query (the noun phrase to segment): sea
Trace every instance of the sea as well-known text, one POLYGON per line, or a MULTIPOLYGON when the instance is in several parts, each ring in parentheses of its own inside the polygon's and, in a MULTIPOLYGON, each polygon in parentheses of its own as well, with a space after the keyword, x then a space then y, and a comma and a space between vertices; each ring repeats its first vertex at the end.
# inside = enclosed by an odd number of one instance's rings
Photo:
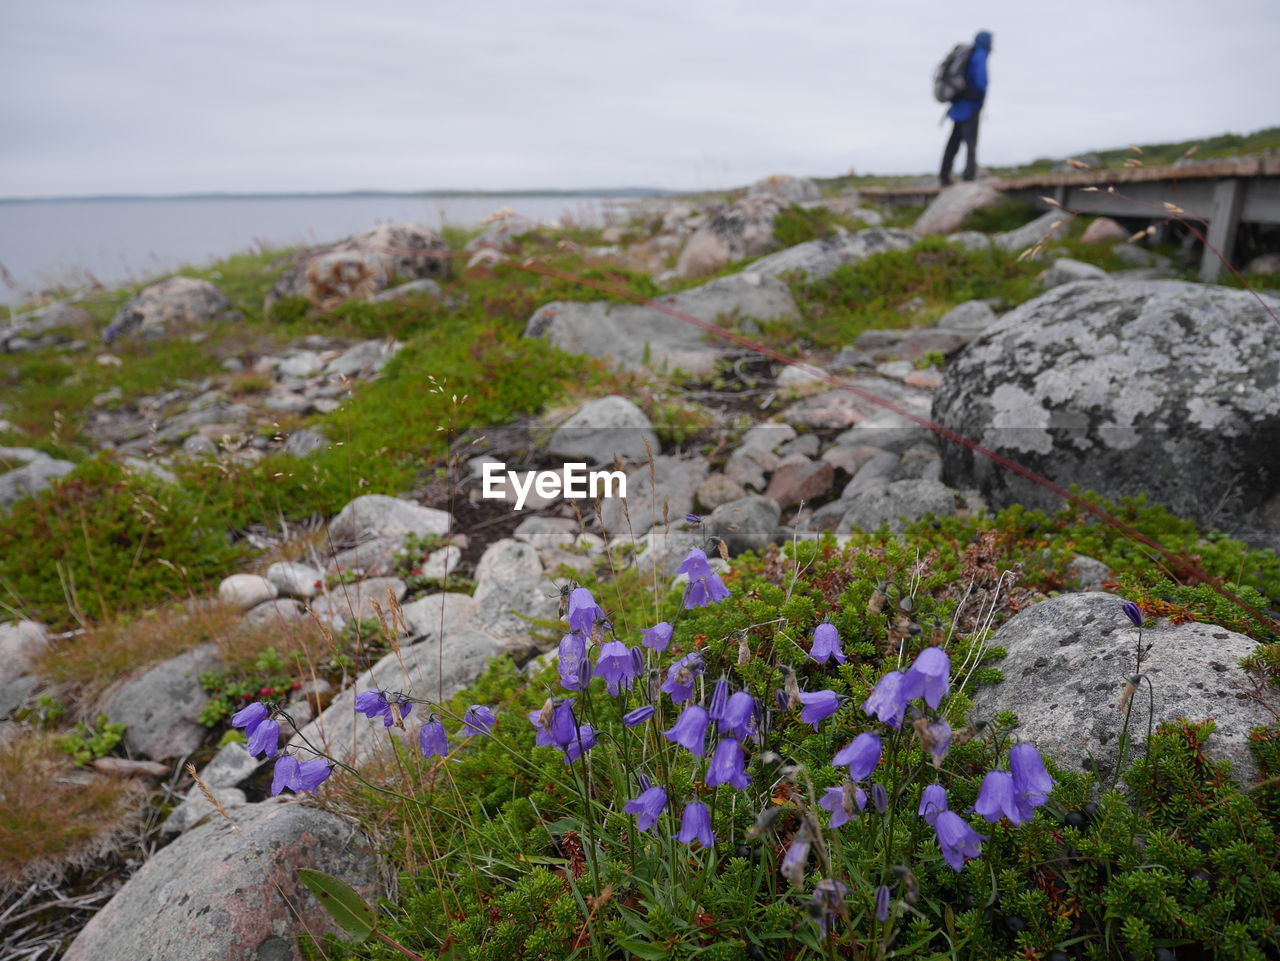
POLYGON ((504 207, 538 223, 558 222, 597 226, 625 217, 628 205, 655 194, 647 191, 618 192, 601 195, 557 194, 376 194, 0 200, 0 304, 17 305, 46 290, 79 291, 101 285, 108 288, 160 278, 183 266, 201 266, 241 251, 335 242, 384 222, 411 221, 433 226, 475 226, 504 207))

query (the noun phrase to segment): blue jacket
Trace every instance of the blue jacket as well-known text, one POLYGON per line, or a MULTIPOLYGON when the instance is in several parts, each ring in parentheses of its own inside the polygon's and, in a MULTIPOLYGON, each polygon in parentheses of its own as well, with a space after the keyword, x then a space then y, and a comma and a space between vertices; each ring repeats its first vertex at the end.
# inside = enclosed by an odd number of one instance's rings
POLYGON ((948 118, 955 122, 963 122, 969 120, 979 112, 983 105, 988 85, 987 60, 989 51, 980 45, 975 47, 966 68, 966 91, 962 98, 953 102, 948 112, 948 118))

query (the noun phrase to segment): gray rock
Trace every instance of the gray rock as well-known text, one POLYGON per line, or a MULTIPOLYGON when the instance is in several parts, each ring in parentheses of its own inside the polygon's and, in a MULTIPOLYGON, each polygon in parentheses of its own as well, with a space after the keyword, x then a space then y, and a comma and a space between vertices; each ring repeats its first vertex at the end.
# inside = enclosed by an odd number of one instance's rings
POLYGON ((35 621, 24 621, 0 624, 0 717, 8 716, 22 705, 38 686, 38 680, 34 675, 35 663, 48 646, 46 629, 35 621))
POLYGON ((470 624, 478 608, 476 601, 470 595, 453 592, 439 592, 426 595, 403 606, 402 613, 410 634, 416 637, 435 638, 440 636, 442 628, 445 634, 470 624))
POLYGON ((1053 209, 1020 228, 995 235, 994 240, 995 246, 1009 253, 1018 253, 1047 241, 1064 228, 1070 216, 1059 209, 1053 209))
POLYGON ((854 528, 872 532, 885 524, 892 532, 900 532, 909 524, 929 514, 940 516, 953 516, 956 509, 956 492, 937 481, 923 480, 900 480, 873 489, 861 491, 849 498, 850 505, 840 522, 839 531, 846 532, 854 528))
POLYGON ((274 799, 234 810, 235 828, 219 816, 192 830, 149 858, 76 937, 65 957, 66 961, 99 961, 128 958, 132 961, 219 961, 254 958, 281 961, 300 959, 295 940, 305 932, 318 936, 337 930, 330 917, 297 877, 297 868, 312 868, 342 879, 371 902, 384 892, 375 846, 341 816, 290 800, 274 799))
POLYGON ((189 436, 183 441, 181 449, 183 453, 191 457, 215 456, 218 452, 218 445, 212 440, 201 434, 197 433, 189 436))
POLYGON ((1098 217, 1088 225, 1081 235, 1081 242, 1088 244, 1121 241, 1126 241, 1130 233, 1114 220, 1107 217, 1098 217))
POLYGON ((1280 253, 1273 252, 1261 255, 1252 259, 1244 269, 1245 274, 1269 276, 1280 273, 1280 253))
POLYGON ((228 743, 221 748, 200 771, 201 778, 210 788, 233 788, 241 786, 268 764, 272 762, 265 758, 258 758, 250 755, 243 743, 228 743))
POLYGON ((822 195, 816 183, 810 179, 783 174, 777 174, 762 179, 752 184, 748 189, 748 196, 770 195, 786 204, 797 204, 820 200, 822 195))
POLYGON ((132 755, 141 755, 160 761, 188 755, 200 745, 209 729, 196 721, 209 698, 199 682, 199 675, 220 666, 217 651, 213 644, 204 644, 155 666, 136 677, 120 684, 104 699, 103 710, 111 721, 127 725, 123 738, 125 746, 132 755))
POLYGON ((1090 592, 1102 591, 1104 582, 1112 576, 1112 570, 1104 563, 1088 556, 1076 554, 1068 566, 1068 572, 1076 582, 1080 590, 1090 592))
MULTIPOLYGON (((199 788, 195 787, 190 790, 184 800, 175 806, 160 827, 164 834, 177 834, 185 832, 211 818, 222 818, 216 807, 199 788)), ((248 802, 245 792, 233 787, 210 787, 210 792, 222 808, 228 811, 246 806, 248 802)))
POLYGON ((649 419, 632 401, 620 396, 613 395, 588 402, 551 434, 549 453, 568 459, 585 458, 593 464, 611 464, 617 455, 624 462, 642 461, 660 452, 660 446, 649 419))
POLYGON ((376 537, 349 549, 337 552, 326 560, 326 570, 333 573, 344 572, 359 572, 366 576, 380 576, 392 574, 396 568, 396 556, 401 547, 402 537, 397 536, 376 537))
POLYGON ((561 547, 574 541, 578 531, 578 524, 574 519, 550 517, 530 517, 523 520, 511 534, 514 539, 528 543, 540 550, 561 547))
POLYGON ((911 447, 902 453, 893 475, 893 480, 941 480, 941 456, 931 440, 926 440, 911 447))
POLYGON ((304 458, 331 446, 329 439, 320 431, 309 428, 303 428, 291 433, 286 440, 284 447, 285 452, 295 457, 304 458))
POLYGON ((266 601, 273 600, 279 593, 274 583, 266 577, 253 574, 236 574, 226 578, 219 584, 218 597, 222 603, 247 611, 266 601))
POLYGON ((676 274, 685 277, 700 276, 717 272, 733 261, 761 255, 778 246, 773 234, 774 217, 787 205, 775 196, 765 193, 740 199, 716 213, 694 231, 682 249, 676 267, 676 274))
POLYGON ((1108 276, 1105 270, 1098 267, 1069 258, 1057 258, 1048 270, 1042 275, 1041 282, 1046 289, 1078 281, 1105 280, 1108 276))
POLYGON ((451 544, 430 554, 424 559, 421 568, 421 577, 443 580, 454 573, 462 562, 462 552, 460 548, 451 544))
MULTIPOLYGON (((841 389, 829 391, 800 401, 786 409, 784 416, 789 423, 818 428, 847 428, 883 411, 884 407, 850 391, 841 389)), ((855 377, 848 380, 848 384, 921 414, 926 414, 932 400, 932 392, 910 386, 880 377, 855 377)))
POLYGON ((786 423, 766 422, 755 425, 745 432, 738 447, 759 450, 774 451, 784 444, 796 439, 799 435, 795 429, 786 423))
POLYGON ((838 470, 843 471, 851 477, 857 474, 869 461, 885 453, 882 449, 866 445, 862 446, 847 446, 837 445, 830 448, 822 454, 821 460, 829 463, 838 470))
MULTIPOLYGON (((826 495, 835 482, 835 468, 828 462, 811 460, 803 454, 798 453, 787 456, 773 473, 764 496, 774 501, 783 509, 802 503, 809 503, 826 495)), ((817 440, 812 434, 807 437, 817 440)))
MULTIPOLYGON (((693 548, 706 548, 706 537, 701 531, 655 528, 633 543, 637 549, 634 562, 640 573, 642 580, 650 581, 655 574, 660 578, 670 579, 675 577, 679 566, 693 548)), ((618 538, 617 542, 631 543, 628 538, 618 538)))
POLYGON ((403 537, 410 534, 443 536, 449 533, 452 519, 448 512, 421 506, 413 502, 384 495, 363 495, 348 503, 330 524, 329 532, 333 542, 354 544, 375 537, 403 537))
POLYGON ((324 573, 308 565, 296 562, 278 562, 269 566, 266 572, 266 577, 275 587, 281 596, 308 599, 315 595, 324 581, 324 573))
POLYGON ((120 308, 103 335, 104 343, 109 344, 117 338, 138 333, 145 337, 154 337, 218 320, 228 320, 237 317, 228 298, 208 281, 185 277, 172 277, 141 290, 120 308))
POLYGON ((997 315, 989 304, 981 300, 971 300, 958 305, 939 318, 936 325, 939 329, 980 330, 984 329, 996 321, 997 315))
POLYGON ((913 226, 913 232, 921 237, 933 234, 950 234, 959 230, 967 216, 977 210, 1000 202, 1001 194, 990 185, 974 182, 966 182, 947 187, 939 192, 913 226))
POLYGON ((411 296, 425 296, 438 300, 442 293, 442 289, 436 281, 429 279, 419 279, 390 288, 373 296, 372 301, 379 303, 398 301, 411 296))
MULTIPOLYGON (((1061 285, 1003 316, 948 367, 934 401, 931 420, 1063 486, 1074 483, 1112 499, 1144 493, 1176 513, 1218 526, 1236 524, 1280 493, 1280 390, 1280 328, 1251 292, 1172 281, 1126 283, 1104 281, 1061 285)), ((944 443, 944 478, 954 487, 980 489, 997 510, 1016 502, 1054 512, 1062 505, 1058 496, 958 445, 944 443)), ((1271 309, 1280 311, 1280 301, 1268 299, 1271 309)))
POLYGON ((707 463, 702 458, 686 459, 661 455, 653 460, 652 477, 656 479, 656 489, 651 478, 651 468, 646 464, 627 475, 627 499, 615 498, 603 500, 600 515, 604 531, 611 536, 626 533, 638 538, 653 526, 680 523, 686 513, 693 511, 695 493, 708 473, 707 463))
POLYGON ((796 454, 800 454, 807 458, 817 457, 821 448, 821 441, 816 434, 805 434, 797 437, 780 446, 778 450, 779 455, 785 458, 796 454))
POLYGON ((475 579, 479 585, 489 581, 510 581, 529 576, 540 576, 543 570, 536 549, 530 544, 512 539, 505 538, 494 542, 488 546, 476 566, 475 579))
POLYGON ((312 350, 299 350, 280 361, 277 366, 278 375, 285 378, 308 379, 318 374, 324 369, 325 359, 321 352, 312 350))
POLYGON ((717 507, 706 521, 707 532, 723 538, 732 556, 747 551, 761 551, 775 541, 781 510, 777 502, 763 495, 752 495, 717 507))
POLYGON ((327 363, 324 373, 331 378, 352 378, 366 376, 381 370, 393 355, 399 351, 402 345, 396 341, 383 339, 372 339, 357 344, 327 363))
POLYGON ((392 594, 397 602, 404 597, 407 588, 403 580, 395 577, 372 577, 357 583, 337 584, 327 594, 315 598, 310 605, 313 612, 322 620, 339 627, 352 619, 377 619, 379 606, 387 620, 391 618, 392 594))
POLYGON ((0 512, 6 511, 19 500, 27 496, 38 493, 48 488, 54 480, 65 476, 75 469, 73 462, 55 459, 43 454, 19 467, 0 474, 0 512))
POLYGON ((884 450, 867 459, 842 491, 842 499, 847 500, 861 492, 886 485, 893 479, 901 457, 896 453, 884 450))
POLYGON ((135 457, 124 457, 120 463, 128 472, 145 475, 150 479, 163 484, 178 484, 178 479, 174 474, 163 466, 151 460, 135 457))
POLYGON ((804 272, 810 280, 825 278, 839 266, 861 262, 871 255, 891 250, 907 249, 919 239, 909 232, 897 229, 872 227, 844 237, 833 237, 802 243, 770 255, 752 264, 751 271, 761 275, 775 277, 794 271, 804 272))
POLYGON ((950 243, 975 251, 988 250, 992 245, 992 238, 983 232, 970 230, 952 233, 947 239, 950 243))
POLYGON ((796 396, 822 389, 826 382, 819 376, 802 367, 793 365, 786 365, 778 374, 775 380, 775 386, 779 391, 788 396, 796 396))
POLYGON ((471 626, 488 634, 502 642, 506 651, 521 661, 545 644, 532 636, 537 629, 532 621, 553 621, 558 617, 559 592, 554 582, 539 575, 527 575, 508 580, 487 580, 478 584, 473 599, 477 608, 471 620, 471 626))
POLYGON ((836 438, 835 444, 854 447, 863 446, 874 446, 886 451, 899 453, 919 443, 928 441, 933 436, 931 432, 908 418, 889 410, 881 410, 845 431, 836 438))
MULTIPOLYGON (((507 647, 501 641, 471 626, 465 626, 445 633, 443 639, 437 638, 402 648, 385 656, 371 669, 358 677, 353 685, 339 694, 325 711, 291 740, 293 746, 303 749, 304 739, 324 748, 329 755, 350 763, 358 764, 388 749, 388 732, 395 736, 404 736, 397 727, 385 728, 381 721, 372 721, 355 713, 354 702, 357 693, 373 689, 401 691, 437 702, 444 702, 481 676, 491 658, 507 653, 507 647)), ((417 725, 428 712, 420 709, 411 716, 410 734, 417 736, 417 725)))
POLYGON ((1170 263, 1167 259, 1133 243, 1126 242, 1113 247, 1111 253, 1129 266, 1136 268, 1148 268, 1162 265, 1167 267, 1170 263))
MULTIPOLYGON (((1083 770, 1094 764, 1105 774, 1113 772, 1118 759, 1117 744, 1125 716, 1115 705, 1133 669, 1137 632, 1121 611, 1121 598, 1101 593, 1065 594, 1035 605, 1014 616, 996 632, 990 644, 1006 649, 1007 657, 997 664, 1005 676, 1002 683, 975 691, 973 718, 989 720, 1002 709, 1017 713, 1020 723, 1017 733, 1065 768, 1083 770)), ((1251 727, 1275 722, 1262 705, 1244 695, 1250 684, 1236 662, 1257 647, 1251 639, 1213 625, 1194 623, 1175 625, 1163 620, 1143 627, 1143 641, 1153 645, 1143 659, 1142 674, 1151 680, 1155 696, 1154 722, 1213 717, 1218 729, 1205 745, 1211 759, 1231 761, 1235 778, 1245 780, 1255 771, 1247 746, 1251 727)), ((1135 753, 1143 750, 1151 706, 1146 684, 1132 697, 1129 731, 1135 753)))
MULTIPOLYGON (((696 503, 704 510, 713 510, 723 504, 740 499, 746 496, 746 491, 738 482, 721 473, 713 473, 706 478, 699 487, 696 494, 696 503)), ((763 474, 760 474, 760 486, 763 486, 763 474)))
POLYGON ((305 615, 302 605, 296 600, 289 598, 281 598, 266 601, 255 606, 245 613, 244 618, 247 623, 255 625, 282 625, 304 619, 305 615))
MULTIPOLYGON (((542 307, 529 319, 524 336, 545 338, 564 351, 601 358, 627 369, 638 371, 648 368, 682 371, 699 375, 711 374, 728 348, 722 343, 709 342, 701 329, 677 317, 647 306, 599 302, 553 302, 542 307)), ((657 299, 659 303, 708 323, 720 323, 724 314, 760 320, 795 317, 797 309, 788 289, 781 281, 749 272, 721 278, 694 289, 657 299)))

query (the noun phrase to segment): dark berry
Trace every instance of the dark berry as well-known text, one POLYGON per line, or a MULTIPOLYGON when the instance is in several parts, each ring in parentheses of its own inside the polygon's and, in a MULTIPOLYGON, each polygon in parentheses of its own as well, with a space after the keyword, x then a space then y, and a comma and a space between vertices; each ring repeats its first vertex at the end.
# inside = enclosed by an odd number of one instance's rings
POLYGON ((1201 869, 1198 869, 1189 875, 1191 879, 1203 881, 1206 885, 1210 885, 1212 882, 1212 878, 1208 873, 1201 869))
POLYGON ((1155 961, 1175 961, 1176 957, 1175 953, 1171 948, 1162 947, 1155 950, 1155 961))
POLYGON ((1024 932, 1029 929, 1027 922, 1021 917, 1014 915, 1004 917, 1004 923, 1006 927, 1010 932, 1015 934, 1024 932))
POLYGON ((1070 961, 1070 957, 1066 952, 1059 950, 1055 950, 1047 954, 1046 961, 1070 961))
POLYGON ((1080 812, 1073 811, 1066 814, 1064 820, 1067 825, 1077 828, 1083 828, 1087 825, 1088 821, 1084 814, 1080 812))

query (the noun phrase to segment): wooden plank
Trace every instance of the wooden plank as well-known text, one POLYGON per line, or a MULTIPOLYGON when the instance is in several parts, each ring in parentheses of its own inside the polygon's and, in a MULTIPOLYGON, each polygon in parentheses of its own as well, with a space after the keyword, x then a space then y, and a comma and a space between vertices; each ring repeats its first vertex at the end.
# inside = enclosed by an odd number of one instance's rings
POLYGON ((1231 262, 1243 195, 1240 179, 1231 178, 1219 181, 1215 186, 1214 197, 1214 208, 1210 221, 1200 267, 1200 279, 1207 283, 1216 281, 1225 263, 1231 262))

